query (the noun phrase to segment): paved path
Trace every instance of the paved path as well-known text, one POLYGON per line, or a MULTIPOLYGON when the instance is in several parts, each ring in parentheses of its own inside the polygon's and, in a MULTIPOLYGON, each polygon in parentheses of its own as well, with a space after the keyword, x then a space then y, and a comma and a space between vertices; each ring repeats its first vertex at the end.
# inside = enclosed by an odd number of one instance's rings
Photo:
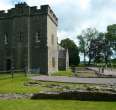
POLYGON ((45 81, 63 82, 78 83, 83 83, 98 84, 116 84, 116 78, 78 78, 72 77, 58 76, 36 76, 31 78, 34 80, 45 81))
MULTIPOLYGON (((104 70, 103 74, 102 72, 99 74, 108 75, 116 76, 116 69, 112 69, 112 71, 109 67, 108 69, 104 69, 104 70)), ((91 67, 87 67, 89 68, 96 71, 99 71, 99 68, 91 67)))

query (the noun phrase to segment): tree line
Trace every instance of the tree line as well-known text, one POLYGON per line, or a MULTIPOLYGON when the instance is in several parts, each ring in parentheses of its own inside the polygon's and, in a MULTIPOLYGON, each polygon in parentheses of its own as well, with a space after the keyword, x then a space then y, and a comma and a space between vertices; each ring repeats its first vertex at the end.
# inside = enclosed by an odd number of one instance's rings
POLYGON ((80 62, 79 52, 80 53, 84 54, 83 55, 84 63, 86 65, 90 65, 91 63, 94 64, 99 63, 101 62, 106 64, 104 65, 107 65, 111 63, 111 59, 112 57, 115 58, 116 54, 116 25, 109 25, 107 29, 107 33, 100 32, 95 28, 88 28, 84 30, 83 29, 80 35, 77 35, 77 38, 79 42, 79 46, 76 45, 74 41, 68 38, 61 41, 60 45, 65 48, 69 50, 69 62, 70 66, 77 66, 80 62), (88 58, 88 61, 86 61, 86 58, 88 58))
MULTIPOLYGON (((115 33, 112 33, 112 28, 111 28, 112 26, 110 26, 108 28, 110 27, 111 29, 109 29, 107 33, 99 32, 98 32, 96 28, 88 28, 85 30, 83 30, 81 34, 77 36, 77 37, 79 41, 79 49, 81 53, 83 53, 84 60, 84 64, 86 64, 86 57, 88 57, 89 61, 88 60, 88 65, 92 64, 91 63, 91 62, 95 64, 96 63, 104 63, 107 67, 107 65, 112 63, 111 62, 112 57, 116 52, 116 27, 115 29, 115 33)), ((114 26, 113 24, 113 28, 114 26)))

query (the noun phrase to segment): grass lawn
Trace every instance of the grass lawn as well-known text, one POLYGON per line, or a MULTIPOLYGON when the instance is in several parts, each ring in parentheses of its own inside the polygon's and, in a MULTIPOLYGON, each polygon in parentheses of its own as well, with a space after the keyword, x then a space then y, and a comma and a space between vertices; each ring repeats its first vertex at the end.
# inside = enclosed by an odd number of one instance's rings
POLYGON ((100 102, 82 101, 62 100, 0 100, 0 110, 116 110, 116 102, 100 102))
POLYGON ((86 70, 86 69, 82 67, 80 68, 84 70, 80 70, 78 67, 77 72, 78 73, 74 73, 70 70, 72 69, 70 69, 66 71, 60 71, 53 73, 52 72, 52 76, 66 76, 71 77, 75 75, 76 77, 80 77, 84 78, 89 77, 97 77, 97 74, 95 72, 88 70, 86 70))
POLYGON ((62 91, 68 89, 75 89, 82 88, 87 85, 83 84, 78 84, 66 83, 50 82, 34 81, 31 80, 24 76, 26 75, 22 74, 16 74, 12 80, 11 75, 6 74, 2 75, 0 73, 0 93, 22 93, 20 94, 25 93, 37 93, 41 91, 62 91), (28 85, 29 82, 34 83, 36 84, 28 85))
POLYGON ((1 75, 0 73, 0 93, 37 93, 35 92, 41 91, 42 87, 35 86, 29 87, 31 86, 25 86, 25 83, 30 80, 27 79, 24 74, 18 74, 14 75, 14 77, 12 80, 11 75, 5 74, 6 75, 1 75))
POLYGON ((60 71, 53 73, 52 72, 52 76, 69 76, 69 77, 73 76, 73 74, 70 69, 66 71, 60 71))
MULTIPOLYGON (((86 101, 68 100, 40 100, 22 99, 13 99, 7 100, 0 99, 0 110, 116 110, 116 102, 100 102, 86 101)), ((46 90, 57 90, 61 91, 63 89, 76 88, 74 89, 82 88, 87 86, 88 88, 88 85, 82 84, 75 84, 65 83, 47 82, 41 82, 39 81, 37 85, 35 85, 25 86, 26 83, 32 81, 28 79, 23 75, 25 74, 16 74, 12 80, 11 75, 0 75, 0 94, 5 93, 38 93, 39 91, 46 90), (57 87, 59 88, 56 88, 57 87)), ((90 85, 93 86, 95 85, 90 85)))
POLYGON ((97 73, 96 75, 95 72, 91 72, 93 71, 89 72, 80 72, 76 73, 76 76, 79 77, 84 77, 82 78, 86 77, 84 78, 89 77, 97 77, 97 73))
POLYGON ((60 91, 71 90, 81 90, 79 89, 89 90, 87 89, 94 91, 100 91, 109 90, 109 87, 106 85, 89 84, 80 84, 66 83, 50 82, 34 81, 30 79, 29 79, 23 74, 16 74, 12 80, 11 75, 1 75, 0 73, 0 94, 5 93, 17 93, 21 94, 26 93, 38 93, 43 91, 47 92, 45 91, 58 91, 62 92, 60 91))
POLYGON ((62 91, 68 89, 75 89, 82 88, 86 85, 84 84, 76 84, 66 83, 50 82, 34 81, 31 80, 24 76, 26 75, 22 74, 18 74, 14 75, 14 78, 12 79, 11 75, 6 74, 2 75, 0 73, 0 93, 37 93, 41 91, 62 91), (36 84, 28 85, 29 82, 34 83, 36 84))

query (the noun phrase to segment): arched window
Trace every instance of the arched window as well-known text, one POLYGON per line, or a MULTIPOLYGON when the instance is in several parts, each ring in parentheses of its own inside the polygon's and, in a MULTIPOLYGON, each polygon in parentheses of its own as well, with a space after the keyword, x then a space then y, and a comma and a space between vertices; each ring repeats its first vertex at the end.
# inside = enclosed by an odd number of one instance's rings
POLYGON ((6 33, 4 33, 4 44, 7 45, 8 43, 8 34, 6 33))
POLYGON ((52 45, 54 45, 54 35, 52 33, 51 40, 52 45))
POLYGON ((36 44, 37 43, 40 42, 40 32, 36 32, 35 39, 36 44))
POLYGON ((56 58, 52 57, 52 67, 55 67, 55 59, 56 58))
POLYGON ((19 32, 19 36, 18 34, 19 40, 20 42, 23 41, 23 32, 19 32))

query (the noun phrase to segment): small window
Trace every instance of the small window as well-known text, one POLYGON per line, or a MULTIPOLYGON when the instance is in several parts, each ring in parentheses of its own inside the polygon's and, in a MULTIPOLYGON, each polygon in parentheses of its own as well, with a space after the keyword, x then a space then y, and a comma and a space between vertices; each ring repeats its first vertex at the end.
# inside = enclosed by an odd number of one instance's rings
POLYGON ((24 12, 22 8, 20 8, 19 11, 20 14, 23 14, 24 12))
POLYGON ((52 57, 52 67, 55 67, 55 59, 56 58, 52 57))
POLYGON ((35 42, 38 42, 36 43, 40 42, 40 32, 36 32, 35 38, 35 42))
POLYGON ((7 45, 8 43, 8 34, 6 32, 4 35, 4 44, 7 45))
POLYGON ((51 42, 53 46, 54 44, 54 35, 52 33, 51 42))
POLYGON ((23 33, 21 32, 19 32, 19 40, 20 42, 23 41, 23 33))

